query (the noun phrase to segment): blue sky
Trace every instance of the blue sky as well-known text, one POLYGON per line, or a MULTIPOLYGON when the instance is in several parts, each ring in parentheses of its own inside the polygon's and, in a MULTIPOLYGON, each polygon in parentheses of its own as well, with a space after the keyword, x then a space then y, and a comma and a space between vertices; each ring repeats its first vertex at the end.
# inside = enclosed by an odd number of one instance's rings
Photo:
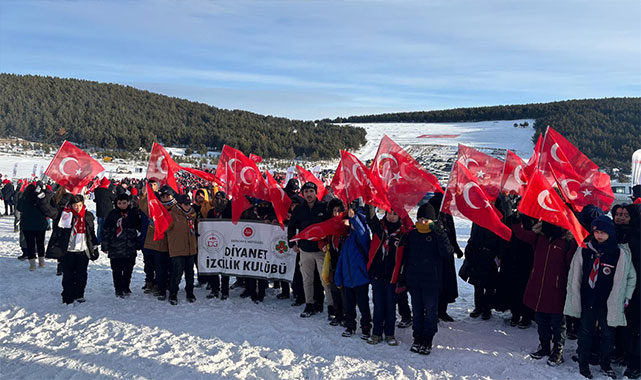
POLYGON ((0 72, 68 77, 123 84, 226 108, 302 119, 503 104, 516 104, 571 99, 641 95, 641 1, 452 1, 34 1, 0 1, 0 72))

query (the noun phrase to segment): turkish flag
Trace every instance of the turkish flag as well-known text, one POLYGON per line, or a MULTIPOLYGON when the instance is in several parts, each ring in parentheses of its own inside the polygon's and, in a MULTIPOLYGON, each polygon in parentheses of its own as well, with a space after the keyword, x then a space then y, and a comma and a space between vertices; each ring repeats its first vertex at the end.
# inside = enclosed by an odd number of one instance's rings
POLYGON ((506 156, 503 173, 501 179, 501 191, 507 194, 511 193, 521 195, 523 192, 524 188, 527 184, 527 177, 523 170, 525 165, 522 159, 510 150, 508 150, 506 156))
POLYGON ((319 223, 313 224, 307 227, 302 231, 290 239, 290 241, 306 240, 317 241, 321 240, 328 236, 346 234, 348 229, 344 222, 344 215, 342 214, 319 223))
POLYGON ((530 178, 537 169, 542 148, 543 140, 543 134, 539 134, 539 136, 535 145, 533 153, 526 164, 523 168, 526 178, 530 178))
POLYGON ((161 186, 168 185, 178 193, 179 189, 175 179, 175 174, 182 169, 171 157, 165 149, 159 144, 154 142, 152 148, 147 170, 146 177, 149 180, 154 179, 158 181, 161 186))
POLYGON ((278 221, 282 228, 284 228, 284 222, 287 218, 287 215, 292 202, 283 189, 268 171, 266 173, 267 180, 267 184, 272 205, 273 205, 278 221))
POLYGON ((149 217, 154 227, 154 235, 153 240, 160 240, 165 237, 165 233, 173 220, 168 210, 161 204, 148 183, 146 185, 147 197, 149 213, 149 217))
POLYGON ((382 192, 387 199, 389 206, 398 214, 407 226, 412 224, 408 212, 415 207, 425 196, 429 192, 443 192, 437 178, 420 165, 414 158, 385 134, 380 143, 376 154, 370 168, 370 177, 374 186, 382 192))
POLYGON ((518 211, 533 218, 540 219, 570 231, 579 245, 583 244, 584 239, 588 236, 588 232, 583 228, 569 207, 564 203, 560 197, 552 187, 541 172, 536 171, 531 178, 519 205, 518 211))
POLYGON ((86 153, 68 141, 64 141, 47 168, 44 174, 74 194, 79 193, 92 179, 105 170, 101 164, 86 153))
POLYGON ((354 155, 346 151, 341 150, 341 170, 342 176, 345 186, 345 191, 348 202, 357 199, 361 196, 365 203, 373 205, 380 208, 388 209, 391 207, 382 192, 375 188, 371 181, 369 174, 369 169, 354 155))
POLYGON ((548 127, 543 143, 538 168, 550 183, 557 182, 565 197, 575 210, 580 212, 587 204, 592 204, 605 211, 609 210, 615 199, 612 189, 609 175, 599 171, 599 167, 582 153, 578 149, 552 128, 548 127))
POLYGON ((342 164, 339 160, 339 163, 331 182, 330 187, 333 191, 334 195, 335 196, 343 201, 347 206, 348 202, 347 197, 345 190, 345 185, 343 177, 342 168, 342 164))
POLYGON ((257 164, 262 162, 263 160, 263 158, 261 156, 250 153, 249 158, 252 160, 257 164))
POLYGON ((442 205, 442 211, 454 216, 464 217, 481 226, 491 231, 503 239, 509 241, 511 237, 512 231, 501 221, 502 215, 498 209, 494 206, 492 200, 481 185, 477 181, 477 177, 473 174, 459 161, 455 161, 450 177, 442 205))
POLYGON ((224 184, 218 180, 214 174, 193 168, 185 167, 180 166, 180 170, 182 170, 186 171, 195 176, 210 182, 215 182, 222 186, 224 184))
POLYGON ((327 192, 325 186, 322 181, 321 181, 315 176, 310 172, 306 170, 298 165, 296 165, 299 177, 299 181, 301 182, 301 186, 307 182, 311 182, 316 184, 318 189, 317 192, 317 199, 322 200, 327 192))
POLYGON ((484 189, 491 200, 495 200, 498 196, 500 192, 500 186, 504 163, 500 160, 489 155, 467 146, 459 144, 458 151, 457 162, 459 162, 472 173, 476 177, 477 181, 484 189))

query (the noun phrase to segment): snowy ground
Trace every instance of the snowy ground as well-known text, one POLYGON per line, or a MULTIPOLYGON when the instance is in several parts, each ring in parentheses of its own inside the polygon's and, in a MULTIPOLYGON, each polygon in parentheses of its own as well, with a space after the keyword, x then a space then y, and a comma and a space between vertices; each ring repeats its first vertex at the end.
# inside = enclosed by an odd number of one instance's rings
MULTIPOLYGON (((86 294, 87 303, 70 306, 61 304, 61 277, 55 276, 55 262, 49 260, 45 268, 29 273, 27 263, 16 260, 20 252, 12 218, 0 217, 0 285, 2 292, 0 303, 0 379, 176 379, 411 379, 579 379, 578 369, 569 357, 576 347, 576 340, 566 343, 566 363, 557 368, 551 368, 545 362, 530 359, 527 354, 536 348, 538 341, 535 327, 523 330, 509 326, 505 321, 509 313, 494 313, 491 320, 471 319, 468 315, 473 306, 473 291, 470 285, 459 281, 459 299, 448 309, 456 321, 452 323, 440 323, 433 353, 426 357, 409 352, 411 329, 396 329, 400 347, 370 346, 357 337, 341 338, 342 328, 329 326, 325 314, 302 320, 298 315, 303 309, 275 298, 276 290, 269 289, 264 304, 258 305, 238 297, 240 290, 235 288, 227 301, 207 300, 205 288, 196 289, 197 303, 186 304, 183 291, 179 295, 179 306, 172 306, 141 292, 143 281, 142 258, 139 254, 132 282, 133 296, 124 300, 114 296, 108 259, 104 256, 90 264, 86 294)), ((531 150, 531 129, 511 128, 511 122, 461 124, 470 131, 447 127, 426 130, 426 125, 396 127, 389 135, 402 145, 410 144, 421 134, 461 134, 459 141, 475 146, 512 148, 527 158, 531 150)), ((36 158, 0 156, 0 173, 10 174, 15 161, 29 175, 34 163, 42 164, 36 158)), ((373 125, 368 129, 370 144, 361 152, 375 154, 370 145, 378 143, 384 126, 373 125)), ((464 246, 469 234, 470 222, 457 220, 459 245, 464 246)))

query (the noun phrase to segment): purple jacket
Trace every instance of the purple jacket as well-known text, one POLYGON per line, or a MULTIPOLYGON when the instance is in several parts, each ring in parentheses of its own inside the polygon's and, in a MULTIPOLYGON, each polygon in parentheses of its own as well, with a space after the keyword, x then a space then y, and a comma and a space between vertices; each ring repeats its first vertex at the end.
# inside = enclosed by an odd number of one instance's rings
POLYGON ((553 314, 562 314, 565 302, 568 273, 572 257, 577 248, 577 244, 572 240, 567 240, 562 237, 556 238, 550 242, 548 238, 541 234, 524 230, 520 223, 514 223, 512 227, 512 231, 518 239, 530 244, 534 247, 534 261, 523 299, 523 303, 534 311, 553 314))

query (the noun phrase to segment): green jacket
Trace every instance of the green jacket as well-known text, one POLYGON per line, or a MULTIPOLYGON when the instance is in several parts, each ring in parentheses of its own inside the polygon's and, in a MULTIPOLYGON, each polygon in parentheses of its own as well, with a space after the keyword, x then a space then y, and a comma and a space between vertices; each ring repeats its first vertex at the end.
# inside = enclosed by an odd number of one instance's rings
MULTIPOLYGON (((607 300, 607 322, 610 327, 626 326, 627 324, 624 312, 624 307, 625 301, 631 299, 636 283, 636 272, 632 264, 630 250, 627 244, 619 244, 620 252, 613 281, 613 286, 610 295, 607 300)), ((581 318, 581 288, 583 261, 583 257, 580 246, 575 253, 570 266, 570 270, 568 274, 567 293, 564 310, 564 314, 572 317, 581 318)))

